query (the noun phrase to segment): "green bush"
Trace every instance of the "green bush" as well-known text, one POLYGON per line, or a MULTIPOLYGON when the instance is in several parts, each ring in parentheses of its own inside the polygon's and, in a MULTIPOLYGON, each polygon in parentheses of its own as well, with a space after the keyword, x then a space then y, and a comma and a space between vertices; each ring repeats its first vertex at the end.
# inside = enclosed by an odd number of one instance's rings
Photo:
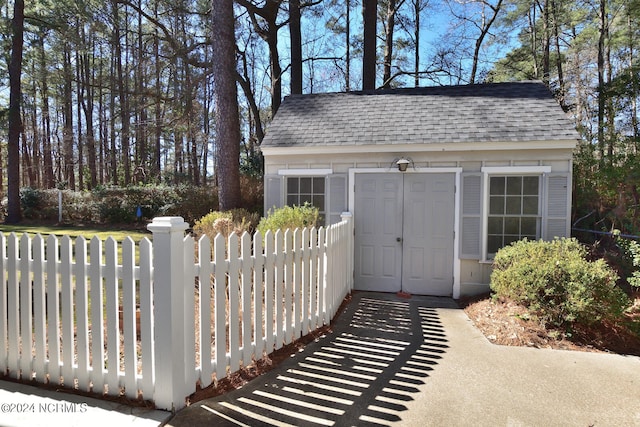
POLYGON ((196 221, 193 228, 194 232, 197 236, 207 235, 211 240, 219 233, 227 237, 233 232, 240 236, 245 232, 253 233, 260 219, 258 214, 250 212, 245 209, 236 209, 223 212, 217 211, 213 211, 196 221))
POLYGON ((45 205, 45 196, 42 190, 29 187, 24 187, 19 190, 20 198, 20 202, 23 216, 28 219, 42 219, 41 212, 42 209, 45 205))
MULTIPOLYGON (((210 186, 197 186, 182 184, 177 186, 157 185, 133 185, 125 187, 99 185, 90 191, 74 191, 63 188, 62 213, 64 222, 80 223, 112 223, 119 224, 136 222, 139 206, 142 214, 142 223, 158 216, 182 216, 188 223, 193 224, 208 213, 218 208, 217 188, 210 186)), ((21 189, 20 193, 23 216, 28 219, 32 219, 58 221, 58 189, 37 189, 25 187, 21 189)), ((245 178, 243 182, 243 198, 241 206, 247 207, 253 211, 261 208, 262 198, 262 182, 245 178)), ((246 227, 252 231, 257 225, 259 214, 251 214, 246 210, 244 216, 251 224, 246 227)), ((1 215, 6 206, 0 206, 1 215)))
POLYGON ((626 277, 627 282, 633 287, 640 288, 640 243, 634 240, 627 239, 620 237, 620 233, 619 230, 614 230, 614 238, 617 245, 620 249, 621 255, 620 263, 622 264, 623 272, 626 277))
POLYGON ((263 235, 267 230, 275 231, 282 229, 310 228, 316 226, 319 216, 319 210, 308 203, 302 206, 285 206, 281 208, 269 210, 268 216, 262 219, 258 225, 258 229, 263 235))
POLYGON ((497 298, 507 298, 523 304, 533 313, 537 315, 543 323, 558 327, 569 326, 574 323, 589 325, 605 320, 618 321, 630 304, 628 297, 616 284, 617 274, 601 259, 588 262, 586 249, 575 239, 562 238, 551 241, 519 241, 500 250, 495 256, 494 267, 491 277, 491 288, 497 298))
POLYGON ((216 187, 206 186, 196 186, 183 184, 175 187, 171 187, 175 193, 175 198, 169 203, 165 205, 161 214, 168 216, 182 216, 186 222, 193 224, 199 219, 214 210, 218 209, 218 195, 216 187))

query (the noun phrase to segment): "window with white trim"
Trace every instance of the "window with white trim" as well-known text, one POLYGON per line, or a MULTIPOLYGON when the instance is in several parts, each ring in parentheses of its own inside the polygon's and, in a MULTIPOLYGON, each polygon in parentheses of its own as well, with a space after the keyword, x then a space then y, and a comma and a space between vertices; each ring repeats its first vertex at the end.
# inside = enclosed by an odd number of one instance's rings
POLYGON ((318 209, 320 214, 320 223, 324 222, 325 212, 325 177, 309 176, 289 176, 286 180, 286 204, 290 206, 302 206, 306 203, 309 203, 318 209))
POLYGON ((488 260, 492 258, 499 249, 515 241, 525 239, 535 240, 541 237, 542 212, 541 201, 541 175, 489 175, 489 196, 487 215, 486 251, 488 260))

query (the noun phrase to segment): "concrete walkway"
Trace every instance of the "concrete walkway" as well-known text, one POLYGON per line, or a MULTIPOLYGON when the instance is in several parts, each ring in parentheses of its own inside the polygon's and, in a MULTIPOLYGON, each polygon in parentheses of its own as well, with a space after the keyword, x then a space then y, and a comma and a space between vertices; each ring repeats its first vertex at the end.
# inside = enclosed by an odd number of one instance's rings
POLYGON ((451 299, 416 297, 405 299, 385 294, 356 293, 353 300, 335 324, 333 333, 306 347, 303 351, 242 388, 219 397, 199 402, 178 412, 166 425, 175 427, 261 425, 292 426, 378 426, 383 425, 430 426, 640 426, 640 357, 498 346, 489 343, 451 299))
POLYGON ((155 427, 163 423, 171 416, 170 412, 134 407, 114 402, 40 388, 8 381, 0 381, 0 427, 50 427, 54 426, 77 427, 155 427))

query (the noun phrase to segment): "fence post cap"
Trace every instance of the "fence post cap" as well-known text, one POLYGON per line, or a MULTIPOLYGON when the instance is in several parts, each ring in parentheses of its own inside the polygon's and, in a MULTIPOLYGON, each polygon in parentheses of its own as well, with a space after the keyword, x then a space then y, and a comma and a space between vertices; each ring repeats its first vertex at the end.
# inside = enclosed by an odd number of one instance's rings
POLYGON ((186 230, 190 225, 184 221, 183 217, 176 216, 174 217, 167 216, 165 217, 155 217, 150 224, 147 225, 147 229, 152 232, 161 232, 182 231, 186 230))

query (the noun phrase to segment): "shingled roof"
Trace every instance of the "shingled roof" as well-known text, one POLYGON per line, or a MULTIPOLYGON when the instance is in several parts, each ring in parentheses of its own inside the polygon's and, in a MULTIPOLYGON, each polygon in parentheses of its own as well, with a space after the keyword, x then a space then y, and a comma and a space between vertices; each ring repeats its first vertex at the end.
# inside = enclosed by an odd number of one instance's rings
POLYGON ((315 146, 338 146, 380 144, 424 144, 482 142, 508 142, 578 140, 578 135, 573 123, 564 113, 545 85, 539 81, 398 89, 383 91, 335 93, 287 96, 268 129, 262 147, 315 146))

